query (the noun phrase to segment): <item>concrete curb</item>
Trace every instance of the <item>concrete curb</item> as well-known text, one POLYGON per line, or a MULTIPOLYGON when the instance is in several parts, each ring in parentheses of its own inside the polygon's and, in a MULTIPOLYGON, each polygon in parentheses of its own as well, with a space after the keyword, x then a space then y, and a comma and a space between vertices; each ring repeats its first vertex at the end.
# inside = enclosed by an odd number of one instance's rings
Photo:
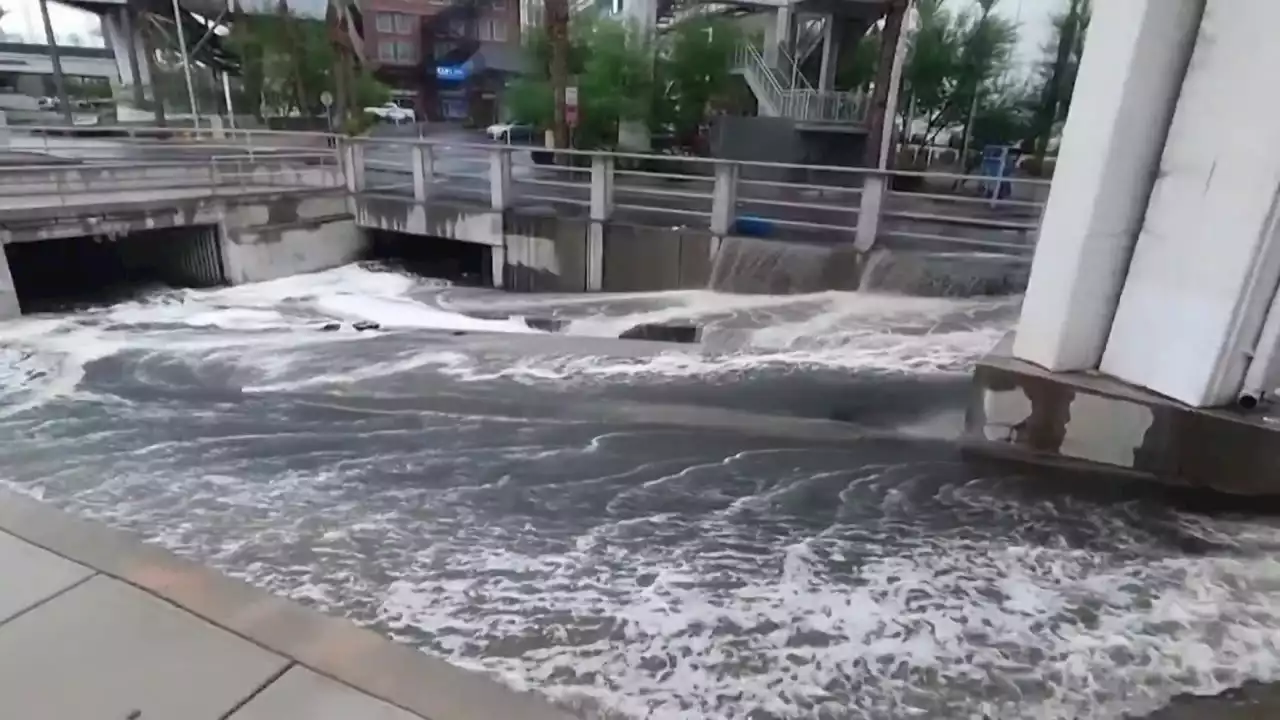
POLYGON ((151 594, 236 635, 354 689, 431 720, 568 720, 572 717, 537 695, 513 690, 478 672, 468 671, 385 638, 343 619, 330 617, 262 591, 104 525, 85 520, 7 490, 0 490, 0 530, 151 594))

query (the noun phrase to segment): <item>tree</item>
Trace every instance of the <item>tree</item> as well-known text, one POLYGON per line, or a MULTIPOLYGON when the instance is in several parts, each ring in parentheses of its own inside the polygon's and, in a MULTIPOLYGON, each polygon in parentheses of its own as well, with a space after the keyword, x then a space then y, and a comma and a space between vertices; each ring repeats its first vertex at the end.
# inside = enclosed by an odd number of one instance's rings
POLYGON ((876 73, 870 103, 865 161, 868 166, 875 166, 879 164, 880 150, 886 129, 888 106, 892 71, 905 17, 909 4, 909 0, 890 0, 882 32, 876 73))
MULTIPOLYGON (((904 69, 903 92, 912 98, 917 116, 925 119, 924 141, 931 144, 943 129, 963 125, 968 132, 981 116, 986 124, 991 117, 983 114, 987 104, 991 104, 993 113, 1004 118, 1001 122, 1010 125, 1016 124, 1015 119, 1008 116, 1009 98, 1022 96, 1005 80, 1009 75, 1012 53, 1017 41, 1017 28, 1013 23, 995 14, 996 0, 981 0, 957 13, 946 0, 918 0, 919 23, 908 41, 909 54, 904 69)), ((904 125, 915 119, 904 116, 904 125)))
POLYGON ((569 137, 565 114, 566 89, 568 85, 569 73, 569 28, 570 16, 568 0, 544 0, 544 13, 550 51, 549 73, 553 107, 552 112, 555 146, 559 148, 567 147, 569 137))
MULTIPOLYGON (((650 41, 633 28, 611 19, 596 20, 579 14, 567 30, 567 42, 564 48, 566 79, 575 78, 579 91, 579 115, 574 134, 577 146, 585 148, 611 147, 616 143, 619 124, 627 120, 648 122, 654 111, 654 52, 650 41)), ((514 120, 540 127, 554 127, 558 120, 553 72, 555 45, 549 27, 543 34, 533 33, 525 41, 531 72, 508 87, 508 107, 514 120)))
POLYGON ((1042 163, 1056 124, 1064 120, 1072 97, 1076 76, 1083 51, 1084 40, 1091 15, 1091 0, 1066 0, 1066 7, 1053 17, 1053 35, 1044 49, 1046 56, 1039 69, 1040 86, 1037 94, 1039 99, 1035 114, 1034 143, 1037 159, 1042 163))
POLYGON ((248 103, 256 113, 287 114, 295 110, 302 116, 313 116, 323 111, 318 97, 325 90, 332 92, 335 87, 334 69, 337 58, 323 21, 302 18, 292 15, 283 5, 276 14, 246 14, 236 17, 225 40, 241 61, 241 82, 248 103))
POLYGON ((732 85, 732 70, 735 52, 741 36, 737 25, 719 18, 703 16, 683 21, 677 24, 668 35, 669 46, 659 66, 660 87, 665 91, 658 103, 659 111, 673 127, 678 145, 687 148, 695 147, 708 110, 715 102, 726 99, 732 85))

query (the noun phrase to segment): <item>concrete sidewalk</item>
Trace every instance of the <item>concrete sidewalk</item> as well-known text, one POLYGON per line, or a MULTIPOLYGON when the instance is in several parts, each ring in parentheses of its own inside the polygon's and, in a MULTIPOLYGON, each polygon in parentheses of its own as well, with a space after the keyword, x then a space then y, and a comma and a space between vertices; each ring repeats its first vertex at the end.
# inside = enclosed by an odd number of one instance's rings
POLYGON ((123 533, 77 519, 30 499, 0 491, 0 616, 0 718, 35 720, 563 720, 568 717, 537 696, 517 693, 481 675, 465 671, 337 619, 326 617, 129 538, 123 533))

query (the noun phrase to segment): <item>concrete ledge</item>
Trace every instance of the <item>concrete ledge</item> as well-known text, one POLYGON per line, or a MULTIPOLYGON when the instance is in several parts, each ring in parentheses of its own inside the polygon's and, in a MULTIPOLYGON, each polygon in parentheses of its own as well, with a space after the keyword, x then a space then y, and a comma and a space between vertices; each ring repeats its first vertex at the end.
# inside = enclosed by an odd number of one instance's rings
POLYGON ((964 442, 966 451, 1038 464, 1113 472, 1157 482, 1248 496, 1280 495, 1280 426, 1261 415, 1242 415, 1231 411, 1195 409, 1101 375, 1081 373, 1052 373, 1009 356, 1007 341, 977 365, 966 415, 964 442))
POLYGON ((70 516, 54 508, 7 491, 0 491, 0 529, 32 544, 141 589, 234 634, 292 660, 317 673, 430 720, 567 720, 571 717, 537 695, 516 692, 479 673, 468 671, 404 646, 341 619, 329 617, 252 587, 156 547, 142 543, 125 533, 70 516))

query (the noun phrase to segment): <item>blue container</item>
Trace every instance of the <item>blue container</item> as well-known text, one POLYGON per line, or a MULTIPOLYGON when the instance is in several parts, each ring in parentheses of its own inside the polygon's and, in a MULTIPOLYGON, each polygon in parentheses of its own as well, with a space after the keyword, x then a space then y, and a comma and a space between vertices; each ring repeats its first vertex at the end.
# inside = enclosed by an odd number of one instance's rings
POLYGON ((774 224, 771 220, 751 215, 744 215, 736 217, 733 227, 733 233, 739 235, 749 237, 771 237, 773 234, 774 224))

